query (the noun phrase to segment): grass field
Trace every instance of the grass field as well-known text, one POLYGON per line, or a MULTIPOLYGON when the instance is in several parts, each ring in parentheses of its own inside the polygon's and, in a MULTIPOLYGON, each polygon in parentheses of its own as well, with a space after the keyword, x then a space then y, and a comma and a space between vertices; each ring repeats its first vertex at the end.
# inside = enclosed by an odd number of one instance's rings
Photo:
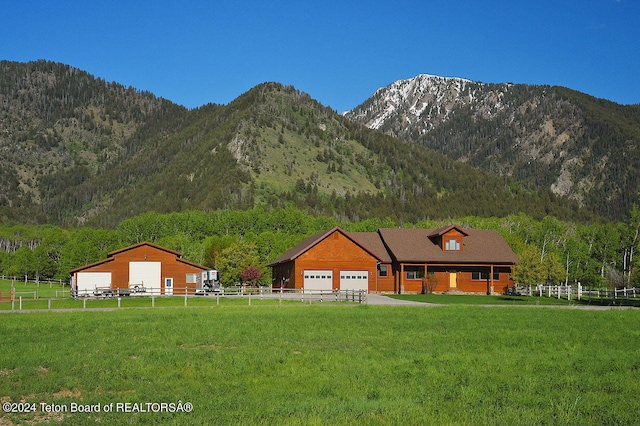
POLYGON ((30 281, 25 284, 25 282, 20 280, 12 280, 0 279, 0 300, 10 299, 11 293, 11 289, 14 285, 16 293, 16 297, 22 296, 24 300, 28 299, 41 298, 69 298, 69 285, 61 285, 56 281, 43 281, 38 284, 30 281))
POLYGON ((414 307, 336 305, 312 305, 217 306, 176 309, 125 309, 109 311, 84 311, 7 313, 0 315, 0 398, 3 403, 32 403, 36 413, 0 413, 0 424, 163 424, 572 424, 580 425, 639 424, 638 380, 640 376, 640 316, 636 309, 598 311, 474 306, 414 307), (100 412, 70 412, 79 407, 96 410, 99 404, 100 412), (191 403, 191 412, 175 411, 191 403), (46 408, 57 408, 59 412, 46 412, 46 408))
POLYGON ((585 295, 581 300, 577 300, 575 295, 568 301, 566 295, 559 299, 555 297, 492 295, 452 294, 401 294, 388 296, 396 299, 420 302, 424 303, 447 304, 482 305, 501 305, 524 306, 540 305, 547 306, 583 306, 587 305, 606 306, 640 306, 640 299, 636 298, 618 298, 614 300, 610 297, 599 299, 596 297, 589 298, 585 295))

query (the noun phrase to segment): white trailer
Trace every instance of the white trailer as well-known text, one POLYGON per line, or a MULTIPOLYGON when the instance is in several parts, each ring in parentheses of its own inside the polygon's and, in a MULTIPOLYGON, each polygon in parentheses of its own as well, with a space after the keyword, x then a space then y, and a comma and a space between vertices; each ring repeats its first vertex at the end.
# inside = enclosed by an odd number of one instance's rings
POLYGON ((198 277, 197 283, 196 294, 199 295, 205 295, 210 293, 223 294, 222 286, 219 279, 219 275, 217 270, 208 270, 202 272, 198 277))

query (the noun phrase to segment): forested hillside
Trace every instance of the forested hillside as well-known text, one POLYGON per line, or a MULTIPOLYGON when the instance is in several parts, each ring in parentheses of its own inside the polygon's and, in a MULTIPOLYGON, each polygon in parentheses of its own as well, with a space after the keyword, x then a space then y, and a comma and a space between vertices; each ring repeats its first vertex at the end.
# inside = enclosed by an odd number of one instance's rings
POLYGON ((125 219, 149 211, 167 213, 188 210, 245 209, 257 206, 268 208, 293 206, 313 214, 354 221, 386 216, 400 223, 468 215, 499 216, 522 212, 539 219, 547 215, 581 221, 594 219, 593 215, 578 207, 578 202, 517 183, 509 177, 482 171, 415 144, 403 142, 350 121, 292 87, 270 82, 257 86, 227 105, 207 105, 190 111, 153 95, 96 78, 70 66, 43 61, 26 63, 0 62, 0 173, 0 216, 7 221, 72 225, 87 224, 113 228, 125 219))
POLYGON ((82 208, 120 188, 122 182, 111 182, 105 178, 106 184, 97 184, 95 177, 109 173, 127 158, 136 154, 155 137, 179 124, 185 118, 187 111, 169 102, 115 83, 110 83, 67 65, 41 61, 26 64, 2 61, 0 67, 0 216, 18 221, 62 223, 81 222, 86 215, 82 208))
MULTIPOLYGON (((338 221, 334 217, 316 216, 294 208, 268 210, 255 208, 246 210, 188 211, 168 214, 146 213, 124 220, 113 230, 86 227, 69 229, 48 225, 24 225, 0 226, 0 275, 15 277, 21 282, 26 274, 31 279, 69 279, 69 270, 104 258, 108 252, 143 241, 149 241, 183 253, 186 259, 219 270, 224 284, 238 283, 243 271, 252 266, 264 274, 260 283, 271 284, 269 263, 309 235, 328 230, 337 225, 348 231, 375 231, 380 228, 401 226, 391 218, 356 221, 338 221)), ((471 216, 439 221, 431 220, 403 224, 412 227, 435 228, 454 223, 470 229, 494 229, 502 235, 520 258, 514 277, 519 284, 560 283, 574 283, 578 281, 589 287, 639 286, 640 211, 635 207, 629 220, 615 224, 578 224, 560 221, 550 216, 537 220, 524 214, 485 218, 471 216)))
POLYGON ((404 140, 431 148, 453 159, 514 179, 529 190, 551 190, 556 195, 569 197, 592 212, 617 220, 627 217, 632 205, 638 202, 640 190, 640 105, 620 105, 561 87, 502 84, 484 84, 461 79, 422 75, 411 79, 398 81, 378 91, 361 105, 346 114, 348 118, 404 140))

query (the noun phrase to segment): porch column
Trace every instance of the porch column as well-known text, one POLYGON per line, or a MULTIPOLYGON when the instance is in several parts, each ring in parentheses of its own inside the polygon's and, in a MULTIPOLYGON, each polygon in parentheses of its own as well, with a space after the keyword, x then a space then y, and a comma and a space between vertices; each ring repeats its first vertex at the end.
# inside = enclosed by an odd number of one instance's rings
POLYGON ((495 265, 491 264, 490 269, 490 283, 489 294, 493 294, 494 292, 494 266, 495 265))
POLYGON ((428 289, 429 288, 425 289, 424 287, 429 285, 428 274, 428 267, 426 263, 425 262, 424 268, 424 272, 422 281, 423 283, 423 293, 426 294, 429 292, 428 289))

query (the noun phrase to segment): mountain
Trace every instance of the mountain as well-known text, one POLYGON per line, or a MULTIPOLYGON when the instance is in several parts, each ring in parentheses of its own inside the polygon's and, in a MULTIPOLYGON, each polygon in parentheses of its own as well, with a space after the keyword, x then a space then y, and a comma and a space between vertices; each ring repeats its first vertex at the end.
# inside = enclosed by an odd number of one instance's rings
POLYGON ((415 78, 400 80, 380 89, 359 106, 344 114, 349 119, 403 140, 433 149, 455 160, 512 178, 529 189, 550 190, 556 195, 569 197, 592 212, 614 219, 623 219, 639 200, 640 184, 640 105, 621 105, 561 87, 539 86, 516 84, 486 84, 459 78, 449 78, 420 74, 415 78))
POLYGON ((1 61, 0 74, 0 219, 24 222, 113 227, 126 218, 148 211, 167 213, 193 209, 206 210, 233 208, 298 206, 312 213, 353 220, 388 216, 400 222, 471 215, 498 216, 522 212, 538 218, 551 214, 563 219, 592 220, 595 216, 578 207, 577 202, 553 195, 549 190, 527 188, 505 175, 501 176, 457 162, 418 144, 407 143, 347 119, 292 87, 276 83, 260 84, 227 105, 208 104, 191 111, 146 92, 106 81, 67 65, 45 61, 25 63, 1 61))

